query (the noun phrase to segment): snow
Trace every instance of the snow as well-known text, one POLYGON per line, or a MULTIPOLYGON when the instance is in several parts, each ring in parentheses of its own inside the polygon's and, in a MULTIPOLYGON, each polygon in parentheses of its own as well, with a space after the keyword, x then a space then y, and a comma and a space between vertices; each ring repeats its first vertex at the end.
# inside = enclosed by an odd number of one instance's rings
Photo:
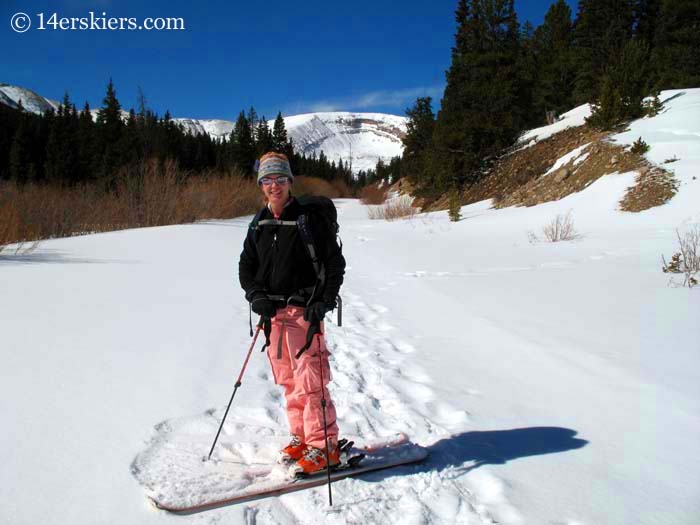
POLYGON ((36 113, 41 113, 45 112, 51 108, 58 109, 59 103, 48 99, 39 95, 33 91, 25 88, 13 86, 6 84, 0 84, 0 102, 16 107, 21 100, 23 106, 26 111, 36 113))
POLYGON ((577 165, 584 161, 588 157, 588 153, 582 154, 585 149, 591 144, 587 143, 575 149, 558 159, 552 166, 543 176, 545 176, 555 172, 560 168, 564 166, 573 161, 573 165, 577 165))
POLYGON ((700 111, 700 89, 662 91, 660 99, 664 105, 664 110, 656 117, 637 120, 631 123, 628 130, 616 136, 615 141, 624 145, 630 145, 640 137, 652 147, 646 156, 649 160, 673 172, 682 183, 693 183, 693 177, 700 177, 700 127, 697 122, 700 111), (666 161, 678 159, 670 164, 666 161))
POLYGON ((557 121, 553 124, 530 130, 521 135, 519 142, 527 147, 534 145, 534 144, 568 128, 573 127, 580 126, 585 124, 585 119, 591 115, 591 108, 590 104, 584 104, 561 115, 557 121))
POLYGON ((575 195, 529 208, 492 209, 489 200, 461 208, 463 220, 452 224, 444 212, 420 214, 409 220, 387 222, 367 219, 367 208, 351 198, 337 201, 347 266, 342 327, 327 319, 333 374, 332 390, 342 433, 365 441, 403 431, 431 452, 425 463, 334 483, 334 508, 329 510, 324 487, 182 517, 155 510, 146 501, 147 490, 132 471, 142 457, 162 457, 147 464, 146 477, 168 476, 172 467, 202 469, 204 483, 227 475, 226 459, 253 463, 251 472, 268 467, 271 455, 287 437, 280 390, 272 384, 268 360, 255 350, 211 463, 180 460, 206 456, 248 348, 248 309, 237 283, 235 267, 250 217, 44 241, 33 254, 0 256, 0 316, 2 371, 0 386, 0 522, 16 524, 309 523, 694 524, 700 514, 700 461, 696 449, 700 426, 700 351, 700 289, 669 287, 659 259, 675 250, 675 229, 700 224, 700 143, 700 90, 684 90, 659 116, 635 122, 614 140, 627 145, 641 136, 651 145, 649 159, 679 157, 669 165, 681 182, 679 193, 666 205, 636 214, 618 211, 618 202, 635 179, 635 172, 608 174, 575 195), (570 211, 581 238, 565 243, 528 242, 528 232, 538 232, 556 216, 570 211))
POLYGON ((285 117, 285 127, 297 150, 309 156, 313 154, 320 155, 321 151, 331 160, 337 163, 341 160, 346 164, 352 157, 352 168, 354 173, 375 168, 378 160, 389 162, 392 157, 401 155, 403 151, 403 144, 401 140, 406 131, 406 117, 377 113, 321 112, 285 117))
POLYGON ((173 120, 184 128, 189 134, 208 134, 214 139, 218 140, 229 139, 235 123, 231 121, 216 119, 199 119, 175 118, 173 120))

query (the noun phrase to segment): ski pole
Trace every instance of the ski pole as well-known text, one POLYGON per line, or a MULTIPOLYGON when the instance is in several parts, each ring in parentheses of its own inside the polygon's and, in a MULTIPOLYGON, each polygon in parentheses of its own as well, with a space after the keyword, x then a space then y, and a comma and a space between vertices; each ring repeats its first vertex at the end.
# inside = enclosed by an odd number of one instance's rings
POLYGON ((331 478, 331 472, 329 458, 329 445, 326 415, 325 385, 323 375, 323 363, 321 347, 319 337, 319 354, 320 370, 321 392, 322 396, 321 403, 322 409, 325 444, 326 465, 329 500, 329 506, 333 505, 332 499, 331 478))
POLYGON ((236 383, 231 397, 222 420, 208 456, 208 460, 210 460, 216 444, 224 424, 226 418, 236 393, 242 383, 242 379, 250 357, 262 326, 262 317, 261 320, 258 324, 254 336, 236 383))

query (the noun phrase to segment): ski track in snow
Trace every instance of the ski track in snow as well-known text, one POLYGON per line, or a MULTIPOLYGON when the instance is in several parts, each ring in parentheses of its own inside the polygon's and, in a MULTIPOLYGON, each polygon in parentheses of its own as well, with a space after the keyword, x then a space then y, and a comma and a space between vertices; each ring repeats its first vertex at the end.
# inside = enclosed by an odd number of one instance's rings
MULTIPOLYGON (((350 291, 343 290, 345 323, 340 327, 327 320, 327 341, 330 353, 333 378, 330 389, 336 408, 341 435, 360 443, 404 431, 415 442, 427 447, 465 429, 469 422, 469 414, 454 409, 434 394, 431 377, 405 359, 416 350, 388 321, 390 311, 382 305, 366 303, 350 291)), ((472 523, 517 523, 521 521, 517 511, 506 501, 504 483, 485 468, 472 471, 473 461, 437 469, 430 463, 438 458, 429 457, 423 464, 403 467, 334 482, 334 507, 327 505, 327 486, 210 511, 199 515, 197 523, 218 523, 235 511, 246 524, 379 523, 427 524, 472 523)), ((156 425, 151 443, 132 463, 132 472, 149 494, 189 501, 202 495, 224 497, 228 491, 256 482, 282 479, 285 475, 281 465, 270 470, 277 450, 284 445, 288 436, 281 389, 272 384, 270 370, 265 365, 258 373, 259 379, 268 381, 263 407, 241 406, 229 413, 212 462, 202 461, 226 407, 206 410, 205 414, 165 421, 156 425)))

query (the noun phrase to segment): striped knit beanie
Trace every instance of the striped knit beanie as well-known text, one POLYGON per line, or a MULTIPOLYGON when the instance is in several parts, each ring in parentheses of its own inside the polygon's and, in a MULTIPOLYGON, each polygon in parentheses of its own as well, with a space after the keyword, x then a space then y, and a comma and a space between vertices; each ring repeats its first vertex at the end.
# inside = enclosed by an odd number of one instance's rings
POLYGON ((268 152, 259 159, 257 181, 259 185, 261 180, 264 177, 272 175, 284 175, 289 177, 293 182, 293 176, 289 162, 287 158, 284 154, 272 152, 268 152))

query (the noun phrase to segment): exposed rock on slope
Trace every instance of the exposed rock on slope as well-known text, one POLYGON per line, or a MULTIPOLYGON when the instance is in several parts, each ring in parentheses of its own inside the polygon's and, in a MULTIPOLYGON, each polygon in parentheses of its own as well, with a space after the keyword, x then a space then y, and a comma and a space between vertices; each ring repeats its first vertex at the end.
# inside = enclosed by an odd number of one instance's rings
POLYGON ((641 211, 664 203, 675 194, 676 186, 672 175, 661 168, 653 165, 641 156, 633 154, 628 150, 606 140, 610 133, 604 133, 581 126, 560 132, 530 147, 504 156, 495 164, 488 177, 480 184, 464 193, 468 202, 494 197, 496 207, 521 206, 533 206, 541 203, 560 199, 585 188, 598 178, 631 171, 639 172, 636 185, 629 190, 620 205, 623 211, 641 211))

